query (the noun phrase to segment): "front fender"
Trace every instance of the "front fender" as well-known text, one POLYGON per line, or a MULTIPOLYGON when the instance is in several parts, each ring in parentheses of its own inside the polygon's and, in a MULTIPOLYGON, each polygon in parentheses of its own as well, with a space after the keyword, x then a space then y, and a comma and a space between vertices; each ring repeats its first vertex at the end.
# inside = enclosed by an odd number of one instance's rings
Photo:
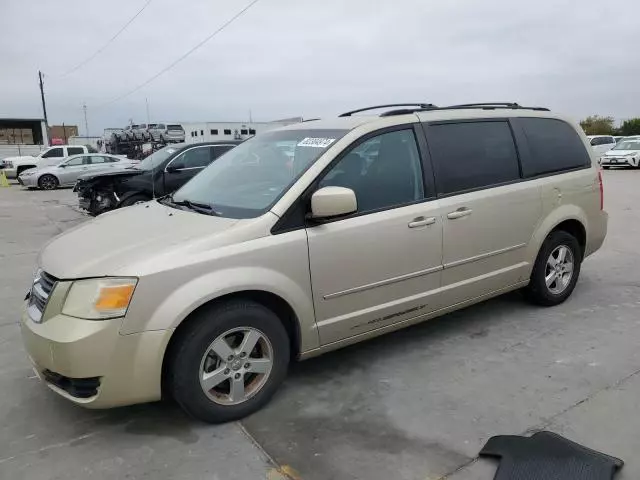
POLYGON ((311 295, 293 279, 280 272, 262 267, 249 267, 245 266, 214 271, 191 280, 174 290, 166 298, 159 299, 151 293, 152 286, 146 287, 142 278, 136 289, 136 294, 144 298, 152 298, 159 301, 148 318, 127 318, 122 329, 123 334, 136 333, 141 331, 175 329, 189 315, 199 307, 225 295, 247 291, 263 291, 276 295, 288 303, 294 312, 298 321, 300 333, 300 352, 319 347, 319 338, 316 326, 311 295))

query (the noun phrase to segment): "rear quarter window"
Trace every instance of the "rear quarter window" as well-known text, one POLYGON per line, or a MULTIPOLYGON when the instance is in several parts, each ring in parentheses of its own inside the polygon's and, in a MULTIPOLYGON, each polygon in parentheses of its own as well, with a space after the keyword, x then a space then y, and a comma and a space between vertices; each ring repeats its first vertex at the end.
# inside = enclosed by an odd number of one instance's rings
POLYGON ((572 126, 562 120, 541 118, 520 118, 516 120, 522 128, 526 139, 530 154, 522 156, 521 160, 524 177, 533 177, 550 173, 566 171, 590 166, 591 162, 590 156, 578 134, 572 126))

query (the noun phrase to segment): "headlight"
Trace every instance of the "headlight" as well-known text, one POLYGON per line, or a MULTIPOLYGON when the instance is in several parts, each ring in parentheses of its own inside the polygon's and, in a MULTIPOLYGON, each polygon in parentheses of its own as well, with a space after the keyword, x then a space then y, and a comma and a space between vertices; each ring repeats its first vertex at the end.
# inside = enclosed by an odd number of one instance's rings
POLYGON ((28 171, 28 170, 26 171, 21 173, 20 176, 21 177, 26 177, 31 176, 36 172, 28 171))
POLYGON ((125 315, 138 280, 134 278, 101 278, 74 281, 67 296, 62 310, 63 314, 79 318, 96 320, 120 317, 125 315))

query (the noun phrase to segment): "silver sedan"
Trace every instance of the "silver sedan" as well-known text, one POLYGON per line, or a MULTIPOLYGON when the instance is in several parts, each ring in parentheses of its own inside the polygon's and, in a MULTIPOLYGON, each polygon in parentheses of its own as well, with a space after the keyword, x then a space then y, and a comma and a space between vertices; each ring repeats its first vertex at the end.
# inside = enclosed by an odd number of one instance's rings
POLYGON ((24 186, 30 188, 38 188, 48 190, 54 189, 61 186, 73 186, 76 182, 79 176, 84 174, 124 167, 132 165, 138 162, 118 156, 106 154, 92 154, 71 155, 56 165, 26 170, 18 178, 19 183, 24 186))

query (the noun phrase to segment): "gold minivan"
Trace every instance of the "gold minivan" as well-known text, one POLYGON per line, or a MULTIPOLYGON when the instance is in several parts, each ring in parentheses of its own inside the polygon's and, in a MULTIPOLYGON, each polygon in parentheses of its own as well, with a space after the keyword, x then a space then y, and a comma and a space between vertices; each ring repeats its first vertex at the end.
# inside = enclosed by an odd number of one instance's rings
POLYGON ((172 195, 102 215, 53 239, 42 250, 21 323, 24 345, 40 378, 54 391, 77 404, 96 409, 173 398, 191 415, 213 423, 240 418, 263 406, 282 383, 290 361, 304 359, 450 312, 518 288, 536 304, 551 306, 563 302, 575 288, 582 260, 600 247, 606 234, 607 215, 603 210, 602 180, 586 137, 574 123, 543 108, 528 108, 513 104, 472 104, 438 108, 429 104, 379 106, 346 113, 334 119, 307 121, 258 135, 225 154, 172 195))

